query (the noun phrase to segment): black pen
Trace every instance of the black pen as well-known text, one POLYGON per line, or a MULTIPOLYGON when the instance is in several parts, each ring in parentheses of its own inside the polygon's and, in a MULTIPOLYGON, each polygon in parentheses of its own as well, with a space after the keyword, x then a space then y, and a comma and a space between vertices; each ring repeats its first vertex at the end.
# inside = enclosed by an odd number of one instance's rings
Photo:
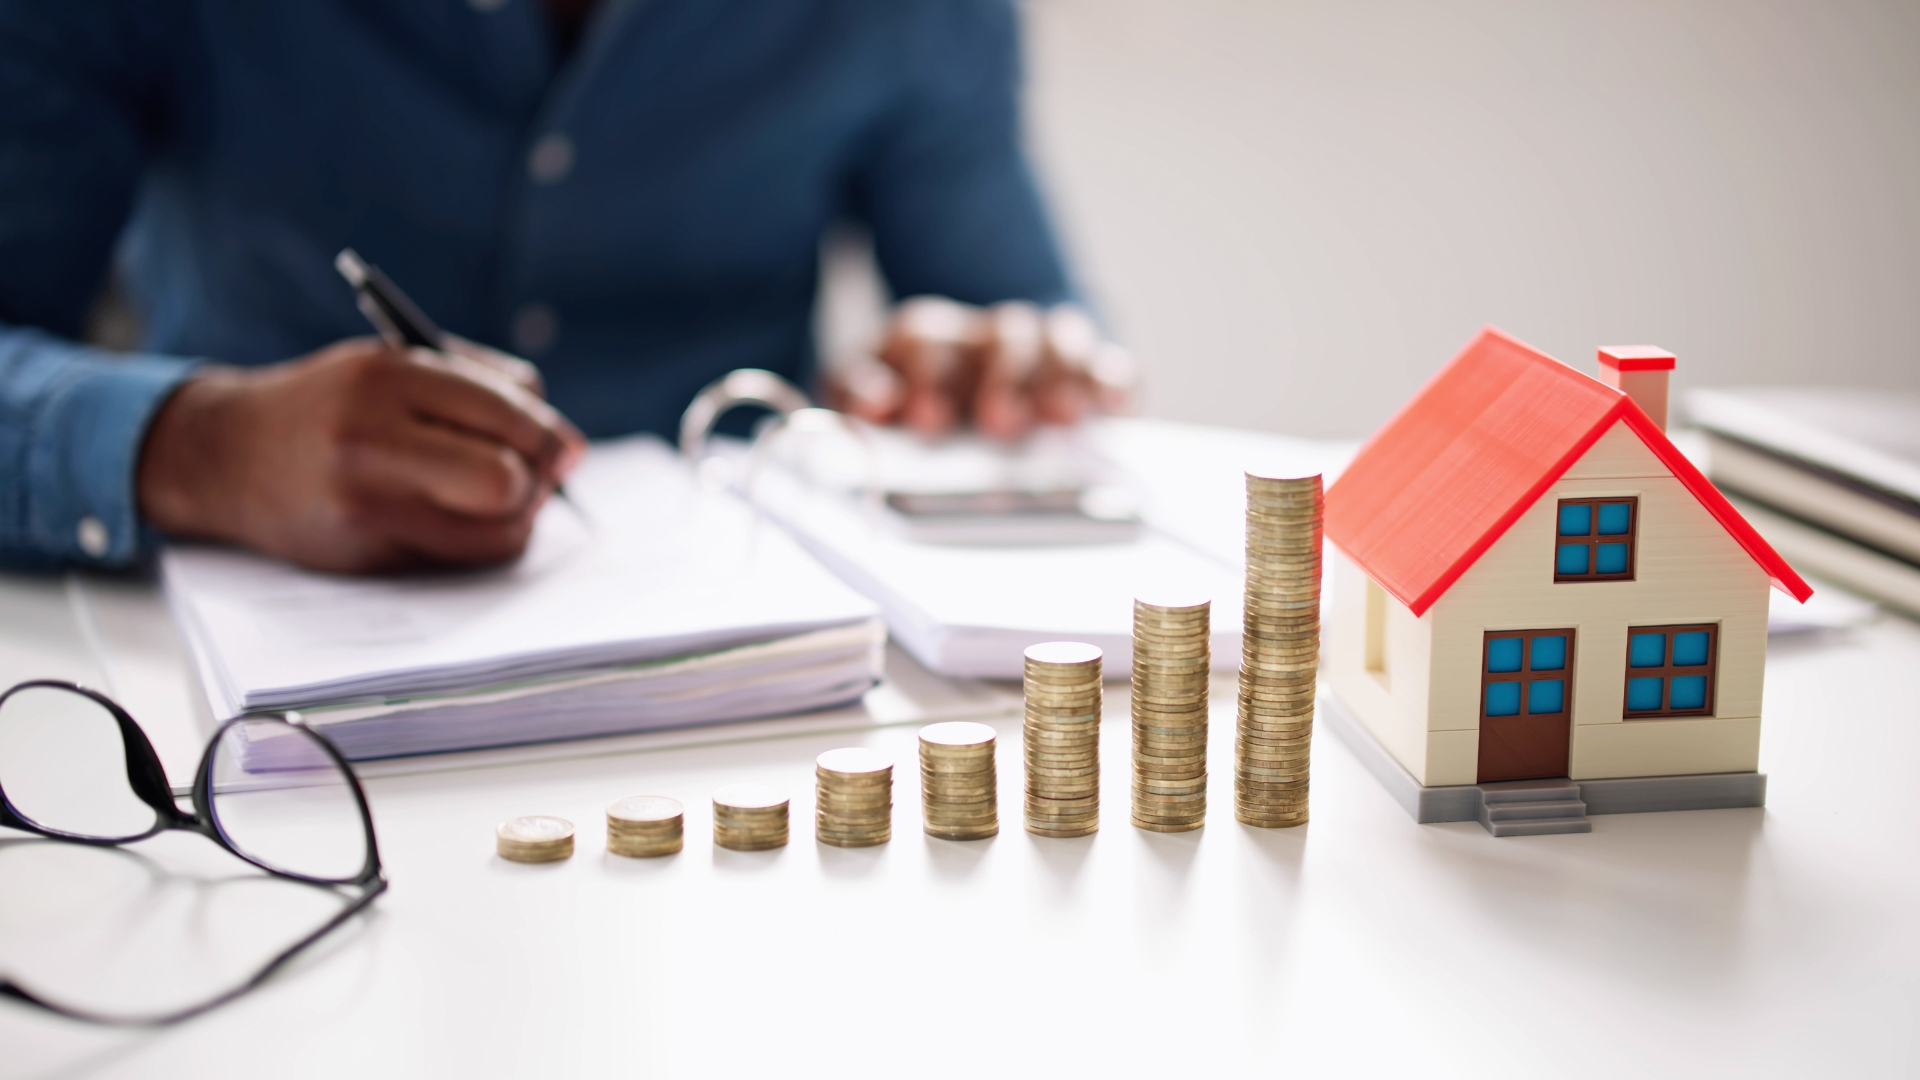
MULTIPOLYGON (((366 262, 351 248, 343 248, 336 257, 334 266, 355 290, 357 307, 382 336, 396 348, 419 347, 445 352, 445 334, 399 287, 376 266, 366 262)), ((585 518, 585 513, 557 481, 553 491, 585 518)))

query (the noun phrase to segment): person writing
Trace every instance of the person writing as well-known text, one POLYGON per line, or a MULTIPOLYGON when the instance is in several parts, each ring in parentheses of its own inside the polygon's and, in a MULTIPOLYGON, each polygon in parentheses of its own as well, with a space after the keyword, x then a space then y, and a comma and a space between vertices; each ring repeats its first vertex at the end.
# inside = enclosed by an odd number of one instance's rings
POLYGON ((812 374, 811 320, 822 231, 841 219, 865 226, 892 292, 906 297, 877 356, 828 388, 836 403, 868 419, 938 432, 967 421, 1006 437, 1037 421, 1070 422, 1118 385, 1100 377, 1100 342, 1073 293, 1019 142, 1017 25, 1006 0, 321 0, 299 5, 240 5, 214 0, 107 0, 79 6, 0 0, 0 561, 12 566, 130 565, 163 534, 236 543, 326 571, 361 572, 501 562, 523 551, 540 506, 584 454, 586 437, 671 431, 698 388, 735 367, 764 367, 804 384, 812 374), (370 336, 332 259, 348 246, 385 268, 451 334, 444 350, 397 350, 370 336), (145 318, 140 351, 124 355, 77 343, 110 270, 145 318))

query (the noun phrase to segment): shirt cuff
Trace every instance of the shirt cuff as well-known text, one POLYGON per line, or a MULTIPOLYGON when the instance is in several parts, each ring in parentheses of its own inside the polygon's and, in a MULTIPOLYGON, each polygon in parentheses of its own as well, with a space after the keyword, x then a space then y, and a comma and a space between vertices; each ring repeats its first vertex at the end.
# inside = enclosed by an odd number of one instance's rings
POLYGON ((140 522, 135 488, 140 453, 149 426, 159 407, 196 366, 196 361, 155 356, 74 359, 39 413, 28 459, 28 530, 34 547, 43 553, 90 565, 123 566, 133 562, 153 541, 140 522))

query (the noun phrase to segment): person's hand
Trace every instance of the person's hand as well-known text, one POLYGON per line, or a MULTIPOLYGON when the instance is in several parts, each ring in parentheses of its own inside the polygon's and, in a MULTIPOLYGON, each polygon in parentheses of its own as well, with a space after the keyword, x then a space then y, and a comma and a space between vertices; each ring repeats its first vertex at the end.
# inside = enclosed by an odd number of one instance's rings
POLYGON ((258 369, 211 367, 195 374, 162 404, 146 436, 137 472, 139 512, 162 532, 241 544, 320 570, 372 573, 438 564, 485 565, 512 559, 524 551, 539 507, 584 454, 585 438, 541 397, 540 377, 531 364, 472 343, 451 338, 447 351, 393 349, 375 338, 345 340, 295 360, 258 369))
POLYGON ((915 297, 899 305, 876 356, 860 358, 835 368, 827 382, 832 403, 843 411, 877 424, 898 422, 924 434, 939 435, 967 421, 994 438, 1016 439, 1036 423, 1073 424, 1092 411, 1115 412, 1125 409, 1132 381, 1132 362, 1123 349, 1102 340, 1092 320, 1079 308, 1065 304, 1046 311, 1031 303, 1012 301, 981 309, 938 297, 915 297))

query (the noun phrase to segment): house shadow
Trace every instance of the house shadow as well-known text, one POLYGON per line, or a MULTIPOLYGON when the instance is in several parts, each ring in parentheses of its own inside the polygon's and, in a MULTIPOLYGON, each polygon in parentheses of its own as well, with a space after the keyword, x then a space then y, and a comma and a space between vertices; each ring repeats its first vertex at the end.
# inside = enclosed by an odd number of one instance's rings
POLYGON ((1479 917, 1497 923, 1500 935, 1541 954, 1563 958, 1575 969, 1617 970, 1622 977, 1640 983, 1681 985, 1695 991, 1738 984, 1749 957, 1749 925, 1756 850, 1765 842, 1766 810, 1753 808, 1595 816, 1593 833, 1494 838, 1473 822, 1429 827, 1432 844, 1446 855, 1433 863, 1451 879, 1458 898, 1479 917))

